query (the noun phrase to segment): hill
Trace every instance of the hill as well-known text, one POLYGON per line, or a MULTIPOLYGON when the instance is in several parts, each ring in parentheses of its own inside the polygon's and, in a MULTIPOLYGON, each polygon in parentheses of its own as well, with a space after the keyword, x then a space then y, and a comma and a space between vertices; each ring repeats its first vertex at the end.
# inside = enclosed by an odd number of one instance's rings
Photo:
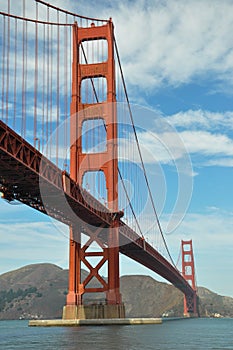
MULTIPOLYGON (((39 264, 29 265, 13 271, 0 275, 0 319, 39 318, 60 318, 62 314, 62 307, 64 306, 67 292, 68 280, 68 271, 61 268, 54 264, 39 264)), ((121 290, 123 301, 125 304, 127 317, 158 317, 164 314, 171 316, 182 316, 183 310, 183 296, 181 292, 171 285, 154 280, 152 277, 139 275, 121 276, 121 290)), ((211 316, 215 314, 219 314, 225 317, 233 317, 233 298, 225 297, 212 292, 205 288, 199 287, 198 291, 201 316, 211 316)), ((83 279, 86 275, 86 271, 82 271, 83 279)), ((101 294, 96 297, 101 299, 101 294)))

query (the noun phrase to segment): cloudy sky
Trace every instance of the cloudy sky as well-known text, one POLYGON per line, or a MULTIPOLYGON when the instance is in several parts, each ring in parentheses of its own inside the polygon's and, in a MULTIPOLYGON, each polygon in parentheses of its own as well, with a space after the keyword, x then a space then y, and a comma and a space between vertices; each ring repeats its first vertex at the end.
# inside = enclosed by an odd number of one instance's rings
MULTIPOLYGON (((175 261, 177 259, 181 239, 192 239, 195 252, 196 275, 198 285, 204 286, 220 294, 233 296, 232 274, 233 270, 233 200, 232 171, 233 159, 233 1, 221 0, 176 0, 97 1, 82 0, 78 2, 67 0, 66 9, 83 15, 104 18, 113 17, 115 33, 130 100, 134 104, 141 106, 149 112, 139 136, 142 145, 148 151, 144 153, 148 169, 152 169, 153 158, 149 154, 159 153, 155 157, 163 177, 163 186, 152 172, 150 177, 166 239, 175 261), (175 223, 171 232, 167 229, 176 216, 170 217, 176 202, 182 196, 183 200, 181 207, 176 210, 175 214, 185 213, 184 219, 175 223), (162 150, 158 153, 158 148, 151 140, 158 140, 172 153, 173 165, 162 150), (158 119, 169 125, 169 129, 158 130, 158 119), (164 204, 160 205, 160 193, 161 187, 166 187, 166 195, 162 193, 164 204), (181 144, 172 142, 170 135, 175 133, 181 144), (179 167, 180 162, 187 167, 186 177, 180 175, 185 171, 179 167), (177 177, 181 178, 180 186, 185 190, 177 189, 177 177)), ((12 205, 0 200, 0 248, 1 262, 0 273, 31 263, 48 261, 67 268, 68 264, 68 243, 66 234, 44 216, 20 205, 12 205)), ((125 258, 121 258, 121 274, 143 273, 158 278, 148 270, 125 258)), ((50 0, 53 5, 64 6, 64 1, 50 0)))

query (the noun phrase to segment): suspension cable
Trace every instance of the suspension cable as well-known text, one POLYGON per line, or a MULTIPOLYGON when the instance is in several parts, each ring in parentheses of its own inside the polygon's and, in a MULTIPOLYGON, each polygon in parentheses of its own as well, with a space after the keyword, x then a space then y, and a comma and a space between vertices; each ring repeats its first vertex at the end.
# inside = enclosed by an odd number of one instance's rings
POLYGON ((4 111, 5 103, 4 99, 5 93, 5 40, 6 42, 5 36, 6 30, 5 15, 3 18, 3 31, 2 48, 3 46, 2 53, 2 118, 4 121, 4 111))
MULTIPOLYGON (((38 100, 37 102, 38 83, 38 26, 36 22, 35 24, 35 60, 34 65, 35 63, 34 80, 34 147, 36 147, 37 135, 37 106, 38 100)), ((36 19, 38 19, 38 4, 36 4, 36 19)))
MULTIPOLYGON (((8 121, 8 105, 9 87, 9 64, 10 46, 10 19, 8 16, 7 37, 7 65, 6 69, 7 73, 6 84, 6 124, 8 121)), ((10 13, 10 0, 8 0, 8 13, 10 13)))
POLYGON ((51 8, 60 12, 62 12, 68 15, 69 15, 80 18, 81 19, 85 19, 94 21, 103 22, 108 22, 112 20, 110 19, 101 19, 89 17, 84 16, 68 11, 57 7, 51 4, 41 0, 35 0, 36 2, 51 8))
POLYGON ((9 14, 5 12, 0 11, 0 15, 2 15, 8 17, 13 18, 24 21, 29 22, 37 23, 39 24, 43 24, 59 26, 73 26, 73 23, 61 23, 45 21, 38 20, 24 17, 11 14, 9 14))
POLYGON ((181 255, 182 249, 181 245, 179 251, 179 252, 176 264, 175 265, 178 270, 178 264, 179 266, 181 255))
POLYGON ((136 130, 134 123, 131 107, 129 102, 128 93, 127 93, 125 80, 123 75, 123 71, 121 66, 120 59, 115 37, 114 38, 114 44, 116 51, 119 66, 123 85, 124 90, 129 112, 130 117, 134 133, 138 150, 143 171, 144 176, 149 193, 149 195, 153 209, 156 219, 157 224, 163 240, 165 247, 173 265, 175 266, 175 264, 171 255, 168 248, 162 229, 158 216, 155 206, 151 190, 149 184, 148 178, 146 172, 145 166, 143 160, 142 155, 136 130))

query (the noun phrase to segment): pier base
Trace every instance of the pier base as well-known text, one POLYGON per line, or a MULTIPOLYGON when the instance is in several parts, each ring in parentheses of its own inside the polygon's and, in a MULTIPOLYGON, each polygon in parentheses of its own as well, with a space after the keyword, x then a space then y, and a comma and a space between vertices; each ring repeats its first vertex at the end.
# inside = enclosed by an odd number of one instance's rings
POLYGON ((133 325, 158 324, 162 324, 162 319, 160 318, 114 318, 112 319, 86 319, 80 320, 76 319, 70 320, 59 319, 55 320, 30 320, 29 322, 29 326, 34 327, 69 327, 86 326, 119 325, 133 325))
POLYGON ((62 319, 65 320, 72 320, 99 319, 106 319, 125 318, 125 309, 124 304, 111 305, 99 304, 96 304, 92 305, 67 305, 63 307, 63 315, 62 319))
POLYGON ((184 318, 198 318, 199 316, 199 314, 197 313, 189 312, 191 313, 188 312, 183 314, 184 318))

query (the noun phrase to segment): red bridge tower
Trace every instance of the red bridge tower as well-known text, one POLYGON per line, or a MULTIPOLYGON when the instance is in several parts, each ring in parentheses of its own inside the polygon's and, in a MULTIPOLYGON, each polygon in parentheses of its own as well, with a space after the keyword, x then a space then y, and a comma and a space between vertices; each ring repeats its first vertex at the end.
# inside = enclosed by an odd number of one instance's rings
MULTIPOLYGON (((87 172, 102 172, 105 178, 108 210, 118 215, 118 197, 117 186, 118 180, 117 125, 115 79, 113 22, 109 20, 108 24, 100 26, 80 27, 75 23, 73 27, 73 54, 72 77, 71 128, 70 171, 70 177, 83 187, 83 178, 87 172), (83 134, 84 122, 100 120, 105 127, 106 140, 102 140, 107 144, 103 152, 86 152, 83 147, 83 134), (89 41, 96 42, 103 39, 107 44, 107 59, 103 62, 92 63, 88 64, 83 48, 84 43, 89 41), (104 78, 106 82, 105 101, 101 101, 95 96, 95 103, 85 100, 82 94, 88 95, 81 85, 88 79, 94 89, 94 80, 99 77, 104 78), (80 63, 80 56, 84 54, 85 62, 80 63)), ((98 318, 114 318, 125 317, 124 308, 121 299, 119 280, 119 236, 118 227, 106 227, 102 225, 98 227, 82 222, 75 227, 70 227, 69 287, 66 305, 63 312, 63 319, 98 318), (105 292, 105 303, 101 305, 84 305, 83 300, 84 293, 96 293, 105 292), (90 272, 85 280, 81 282, 81 262, 90 272), (100 275, 100 270, 105 263, 107 267, 107 280, 100 275), (87 249, 94 243, 98 245, 98 251, 94 252, 87 249), (94 267, 90 261, 92 257, 99 258, 98 264, 94 267), (92 287, 91 280, 98 281, 99 287, 92 287), (84 233, 88 237, 88 241, 83 244, 82 237, 84 233)))
POLYGON ((192 240, 186 241, 182 241, 182 274, 183 276, 192 287, 192 288, 195 292, 194 294, 186 295, 184 297, 184 316, 197 316, 198 312, 197 311, 197 298, 196 289, 197 291, 196 284, 195 275, 194 258, 193 253, 192 240))

